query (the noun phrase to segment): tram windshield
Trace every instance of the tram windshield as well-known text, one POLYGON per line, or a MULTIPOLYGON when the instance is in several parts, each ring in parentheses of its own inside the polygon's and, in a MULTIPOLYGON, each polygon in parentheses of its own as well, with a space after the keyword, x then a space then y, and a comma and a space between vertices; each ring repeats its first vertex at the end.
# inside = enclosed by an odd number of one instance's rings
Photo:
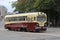
POLYGON ((44 16, 37 16, 37 21, 43 22, 46 21, 46 17, 44 16))

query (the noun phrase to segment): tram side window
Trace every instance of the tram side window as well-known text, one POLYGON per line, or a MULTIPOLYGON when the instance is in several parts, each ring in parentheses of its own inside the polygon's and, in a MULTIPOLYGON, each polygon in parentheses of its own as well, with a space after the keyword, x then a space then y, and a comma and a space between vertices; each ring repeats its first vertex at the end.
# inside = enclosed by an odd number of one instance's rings
POLYGON ((27 17, 27 21, 35 21, 36 19, 36 17, 30 17, 32 18, 27 17))
POLYGON ((13 20, 10 21, 17 21, 17 18, 15 17, 10 18, 13 20))
POLYGON ((5 20, 10 22, 11 20, 11 18, 5 18, 7 19, 5 20))
POLYGON ((35 21, 36 17, 31 17, 31 21, 35 21))
POLYGON ((34 17, 34 20, 36 20, 36 17, 34 17))
POLYGON ((31 18, 27 17, 27 21, 30 21, 30 19, 31 18))
POLYGON ((25 21, 26 17, 24 16, 20 17, 10 17, 6 18, 6 21, 10 21, 8 22, 13 21, 25 21))
POLYGON ((19 18, 19 21, 25 21, 25 18, 19 18))
POLYGON ((16 21, 17 20, 16 17, 9 17, 5 19, 7 20, 5 21, 10 21, 8 22, 12 21, 16 21))
POLYGON ((18 21, 25 21, 26 17, 24 16, 20 17, 18 17, 18 21))

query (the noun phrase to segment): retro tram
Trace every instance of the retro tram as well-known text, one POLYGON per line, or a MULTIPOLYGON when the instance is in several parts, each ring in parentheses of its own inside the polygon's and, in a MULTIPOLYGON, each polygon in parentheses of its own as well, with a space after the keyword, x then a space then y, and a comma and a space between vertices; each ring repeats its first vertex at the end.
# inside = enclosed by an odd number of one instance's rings
POLYGON ((33 32, 46 31, 47 29, 46 25, 47 19, 47 15, 45 13, 41 12, 33 12, 31 13, 26 13, 16 14, 10 15, 6 15, 4 19, 5 23, 3 24, 5 24, 4 28, 9 30, 22 31, 33 31, 33 32))

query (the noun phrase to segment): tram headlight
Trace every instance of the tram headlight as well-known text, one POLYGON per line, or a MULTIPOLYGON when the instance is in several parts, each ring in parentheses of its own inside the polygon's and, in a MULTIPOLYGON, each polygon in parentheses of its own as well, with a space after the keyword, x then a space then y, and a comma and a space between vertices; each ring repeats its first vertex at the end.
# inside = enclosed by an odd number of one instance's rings
POLYGON ((36 27, 39 27, 39 24, 36 24, 36 27))

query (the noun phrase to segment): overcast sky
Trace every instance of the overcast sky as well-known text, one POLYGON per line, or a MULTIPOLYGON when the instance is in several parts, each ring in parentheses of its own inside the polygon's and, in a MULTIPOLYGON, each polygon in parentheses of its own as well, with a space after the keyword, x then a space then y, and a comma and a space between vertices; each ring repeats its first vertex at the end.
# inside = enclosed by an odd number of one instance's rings
POLYGON ((0 5, 1 5, 5 6, 8 10, 8 12, 12 12, 13 10, 11 4, 13 1, 17 1, 15 0, 0 0, 0 5))

